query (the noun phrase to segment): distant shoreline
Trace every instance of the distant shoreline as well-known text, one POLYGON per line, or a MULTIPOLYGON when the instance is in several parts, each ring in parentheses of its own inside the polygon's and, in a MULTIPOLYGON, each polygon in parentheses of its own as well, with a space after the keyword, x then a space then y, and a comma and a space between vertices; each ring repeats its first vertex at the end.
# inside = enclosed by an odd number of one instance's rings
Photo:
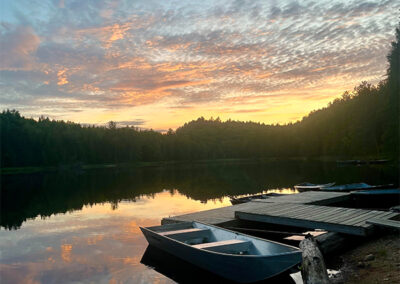
MULTIPOLYGON (((347 158, 339 157, 290 157, 280 158, 277 157, 273 158, 263 158, 233 159, 217 159, 195 160, 191 161, 187 160, 175 161, 161 161, 145 162, 123 163, 90 164, 84 164, 79 162, 72 164, 68 164, 53 166, 38 166, 16 167, 8 167, 0 168, 0 175, 27 174, 49 172, 70 172, 96 169, 119 168, 130 168, 153 167, 160 167, 169 165, 200 164, 238 163, 270 162, 277 161, 292 161, 325 162, 335 162, 339 160, 361 160, 366 161, 383 159, 387 159, 387 157, 351 157, 347 158)), ((395 159, 388 159, 391 161, 387 164, 397 163, 395 159)))

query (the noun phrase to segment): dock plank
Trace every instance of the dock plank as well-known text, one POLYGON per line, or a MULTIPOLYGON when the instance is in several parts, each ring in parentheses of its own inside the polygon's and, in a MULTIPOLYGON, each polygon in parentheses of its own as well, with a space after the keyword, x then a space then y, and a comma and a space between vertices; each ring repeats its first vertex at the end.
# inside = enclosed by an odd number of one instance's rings
POLYGON ((311 220, 299 219, 277 216, 259 215, 250 213, 242 212, 236 212, 236 216, 240 219, 244 220, 260 222, 290 226, 306 228, 313 229, 323 229, 329 231, 363 236, 367 235, 367 230, 366 228, 351 226, 344 225, 319 222, 311 220))
POLYGON ((335 203, 341 201, 350 200, 350 193, 332 192, 328 192, 308 191, 310 192, 305 192, 297 194, 290 194, 282 196, 272 197, 265 199, 258 199, 257 202, 272 203, 291 203, 306 204, 323 205, 327 205, 335 203))
POLYGON ((325 220, 327 222, 333 223, 339 220, 351 218, 353 216, 357 216, 361 213, 356 211, 358 210, 357 209, 349 208, 345 208, 341 207, 342 209, 341 213, 340 214, 336 214, 330 217, 325 220))
POLYGON ((330 209, 332 208, 327 208, 322 214, 318 214, 315 218, 316 221, 325 221, 333 215, 337 215, 341 213, 342 213, 342 208, 338 208, 330 209))
POLYGON ((300 212, 304 210, 304 206, 301 204, 293 204, 292 206, 286 207, 288 206, 283 206, 280 204, 274 204, 271 206, 272 205, 267 205, 269 210, 274 212, 276 214, 292 214, 300 212))
POLYGON ((359 224, 372 217, 373 218, 378 216, 382 214, 381 213, 376 211, 370 211, 353 218, 349 218, 349 219, 343 222, 343 224, 354 225, 359 224))
POLYGON ((359 211, 357 212, 355 212, 350 215, 348 215, 344 218, 340 220, 336 220, 335 222, 340 222, 342 224, 351 225, 351 224, 353 220, 357 220, 361 217, 362 219, 363 217, 364 216, 370 212, 367 210, 359 209, 359 211))
MULTIPOLYGON (((381 220, 388 220, 393 217, 400 215, 399 213, 389 212, 385 211, 380 215, 374 216, 374 219, 378 219, 377 218, 381 220)), ((354 225, 364 226, 368 226, 369 225, 366 221, 368 220, 364 220, 354 225)))
MULTIPOLYGON (((235 216, 240 219, 245 220, 254 221, 300 227, 326 229, 324 230, 364 236, 368 234, 372 226, 363 224, 365 221, 376 216, 382 216, 382 211, 375 211, 360 209, 354 209, 337 207, 333 207, 313 205, 303 205, 303 210, 301 214, 290 214, 289 211, 282 211, 278 214, 269 208, 267 207, 249 208, 236 212, 235 216)), ((281 204, 282 207, 290 207, 290 204, 281 204)))
POLYGON ((179 222, 186 221, 197 221, 209 224, 216 225, 222 224, 228 222, 235 220, 234 211, 238 210, 250 208, 256 208, 259 206, 265 206, 263 203, 249 202, 247 203, 239 204, 225 207, 207 210, 191 213, 170 217, 163 218, 161 222, 163 225, 166 224, 179 222))
POLYGON ((309 207, 304 207, 304 209, 300 214, 296 214, 286 215, 288 217, 294 217, 299 218, 306 217, 310 215, 312 215, 317 216, 317 215, 325 213, 327 210, 327 208, 318 206, 318 207, 311 208, 309 207))
POLYGON ((377 226, 393 228, 399 230, 400 230, 400 221, 380 219, 372 219, 365 221, 368 223, 377 226))
MULTIPOLYGON (((391 215, 392 215, 393 212, 384 211, 372 210, 369 215, 360 216, 360 217, 347 222, 351 225, 360 225, 365 224, 365 221, 371 218, 387 219, 391 217, 387 217, 391 215)), ((396 214, 392 216, 399 215, 397 214, 396 214)))

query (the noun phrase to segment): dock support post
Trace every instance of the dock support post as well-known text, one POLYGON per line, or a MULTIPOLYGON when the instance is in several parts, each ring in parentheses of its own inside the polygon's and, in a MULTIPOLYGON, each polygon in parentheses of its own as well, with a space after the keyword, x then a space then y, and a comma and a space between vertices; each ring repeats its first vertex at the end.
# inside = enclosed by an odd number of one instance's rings
POLYGON ((302 251, 302 266, 301 273, 303 280, 304 284, 328 284, 329 282, 327 271, 323 257, 314 238, 308 234, 300 243, 300 248, 302 251))

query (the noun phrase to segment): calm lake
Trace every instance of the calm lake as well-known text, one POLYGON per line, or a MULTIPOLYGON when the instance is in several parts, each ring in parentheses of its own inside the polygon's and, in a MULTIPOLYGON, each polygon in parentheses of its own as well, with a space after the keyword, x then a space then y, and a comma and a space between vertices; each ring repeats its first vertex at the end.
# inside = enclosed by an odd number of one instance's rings
POLYGON ((155 259, 162 262, 163 254, 147 250, 147 243, 139 230, 139 226, 159 225, 162 218, 169 216, 231 205, 228 196, 272 191, 287 193, 294 193, 291 187, 295 184, 307 181, 315 183, 335 182, 338 184, 360 182, 375 184, 394 183, 398 181, 398 167, 393 165, 357 166, 339 167, 334 163, 291 161, 277 161, 273 162, 231 162, 184 164, 156 167, 91 170, 79 172, 48 173, 24 175, 1 175, 0 272, 1 284, 12 283, 174 283, 186 278, 178 276, 181 265, 178 260, 166 260, 170 266, 162 274, 151 268, 151 256, 156 255, 155 259))

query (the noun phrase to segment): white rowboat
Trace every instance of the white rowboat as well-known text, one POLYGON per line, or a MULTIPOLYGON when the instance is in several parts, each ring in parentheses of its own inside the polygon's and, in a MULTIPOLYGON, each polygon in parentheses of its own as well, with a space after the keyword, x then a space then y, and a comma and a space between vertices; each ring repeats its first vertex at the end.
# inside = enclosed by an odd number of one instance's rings
POLYGON ((181 223, 171 224, 144 228, 140 227, 149 244, 167 252, 195 265, 225 278, 242 283, 246 283, 258 281, 272 277, 288 270, 301 262, 301 252, 298 248, 232 231, 218 227, 198 222, 183 222, 181 223))
POLYGON ((306 182, 299 184, 298 184, 293 187, 299 191, 314 190, 319 190, 326 187, 330 187, 334 185, 335 184, 334 182, 325 184, 316 184, 306 182))

